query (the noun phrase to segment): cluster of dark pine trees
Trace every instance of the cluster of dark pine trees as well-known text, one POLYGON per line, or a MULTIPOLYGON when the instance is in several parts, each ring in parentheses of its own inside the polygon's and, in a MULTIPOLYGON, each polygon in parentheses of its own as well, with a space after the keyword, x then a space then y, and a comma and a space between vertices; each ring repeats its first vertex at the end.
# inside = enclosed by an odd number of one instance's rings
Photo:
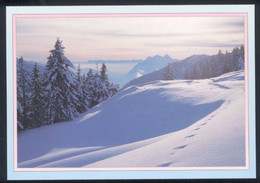
POLYGON ((64 55, 64 48, 62 45, 62 41, 58 38, 54 46, 54 49, 50 50, 50 55, 46 64, 45 72, 41 73, 36 63, 33 69, 31 72, 25 70, 23 58, 18 59, 17 66, 17 105, 18 131, 22 130, 34 128, 62 121, 67 121, 72 120, 81 113, 84 112, 103 101, 116 94, 119 87, 110 82, 106 73, 107 69, 105 64, 102 64, 101 70, 94 73, 90 68, 89 72, 86 75, 81 73, 80 65, 78 66, 76 74, 73 71, 74 67, 70 60, 64 55))
POLYGON ((174 80, 175 77, 173 71, 174 73, 173 68, 173 64, 171 64, 169 63, 165 68, 163 78, 163 80, 174 80))
POLYGON ((230 52, 222 53, 220 49, 218 53, 218 54, 211 56, 207 58, 207 57, 204 58, 199 62, 194 63, 193 67, 187 72, 186 71, 185 79, 201 79, 214 77, 222 75, 222 74, 234 71, 243 70, 244 68, 244 46, 242 45, 241 47, 237 47, 233 48, 232 52, 230 52))
POLYGON ((222 74, 234 71, 243 70, 244 68, 244 46, 242 46, 233 48, 232 52, 221 53, 221 50, 215 55, 210 56, 206 55, 195 55, 188 58, 180 62, 176 62, 168 64, 164 71, 164 76, 162 77, 166 80, 181 79, 201 79, 210 78, 222 75, 222 74))

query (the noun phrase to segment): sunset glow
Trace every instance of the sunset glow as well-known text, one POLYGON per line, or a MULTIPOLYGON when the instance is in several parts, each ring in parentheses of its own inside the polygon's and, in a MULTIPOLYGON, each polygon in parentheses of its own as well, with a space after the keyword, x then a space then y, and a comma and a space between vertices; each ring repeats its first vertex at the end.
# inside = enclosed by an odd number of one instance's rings
POLYGON ((17 57, 23 56, 27 60, 31 60, 39 62, 45 62, 58 36, 64 43, 66 56, 73 61, 85 61, 99 59, 111 60, 134 59, 144 59, 148 56, 169 54, 172 58, 183 59, 194 54, 206 54, 210 55, 215 54, 221 49, 223 52, 232 50, 236 46, 244 44, 244 17, 240 16, 192 17, 176 17, 121 17, 109 18, 105 17, 93 18, 73 18, 69 17, 59 18, 17 18, 16 30, 17 36, 17 57))

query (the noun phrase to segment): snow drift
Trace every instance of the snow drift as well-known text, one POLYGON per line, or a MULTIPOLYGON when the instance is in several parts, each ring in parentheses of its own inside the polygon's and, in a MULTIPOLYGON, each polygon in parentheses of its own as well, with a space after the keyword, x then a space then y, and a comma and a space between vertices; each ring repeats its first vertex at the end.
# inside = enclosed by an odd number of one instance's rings
POLYGON ((188 167, 244 166, 246 165, 245 138, 244 77, 244 71, 236 71, 216 78, 200 80, 182 80, 164 81, 160 80, 126 88, 113 97, 93 108, 73 121, 59 123, 30 130, 24 131, 18 134, 18 167, 89 167, 93 168, 120 167, 188 167))

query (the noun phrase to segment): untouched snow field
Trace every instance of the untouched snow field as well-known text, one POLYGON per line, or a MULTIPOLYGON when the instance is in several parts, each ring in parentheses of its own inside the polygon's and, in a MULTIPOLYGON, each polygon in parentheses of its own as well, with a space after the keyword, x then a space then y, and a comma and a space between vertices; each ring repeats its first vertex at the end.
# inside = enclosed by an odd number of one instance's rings
POLYGON ((69 167, 102 168, 112 167, 116 168, 123 167, 209 167, 246 166, 245 138, 244 71, 239 71, 226 74, 216 78, 200 80, 189 80, 155 81, 136 86, 130 86, 111 98, 83 114, 73 121, 59 123, 22 132, 18 134, 18 167, 69 167))

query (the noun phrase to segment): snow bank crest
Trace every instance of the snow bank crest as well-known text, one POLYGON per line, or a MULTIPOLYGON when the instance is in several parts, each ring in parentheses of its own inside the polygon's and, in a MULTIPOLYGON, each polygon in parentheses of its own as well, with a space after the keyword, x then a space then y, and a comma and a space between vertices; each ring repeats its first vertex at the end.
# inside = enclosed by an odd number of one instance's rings
POLYGON ((86 168, 129 167, 210 167, 237 166, 245 166, 246 162, 245 141, 244 72, 239 71, 226 74, 217 78, 198 80, 155 81, 141 85, 127 88, 105 102, 93 108, 83 115, 71 122, 57 124, 26 131, 18 135, 18 167, 82 167, 86 168))

